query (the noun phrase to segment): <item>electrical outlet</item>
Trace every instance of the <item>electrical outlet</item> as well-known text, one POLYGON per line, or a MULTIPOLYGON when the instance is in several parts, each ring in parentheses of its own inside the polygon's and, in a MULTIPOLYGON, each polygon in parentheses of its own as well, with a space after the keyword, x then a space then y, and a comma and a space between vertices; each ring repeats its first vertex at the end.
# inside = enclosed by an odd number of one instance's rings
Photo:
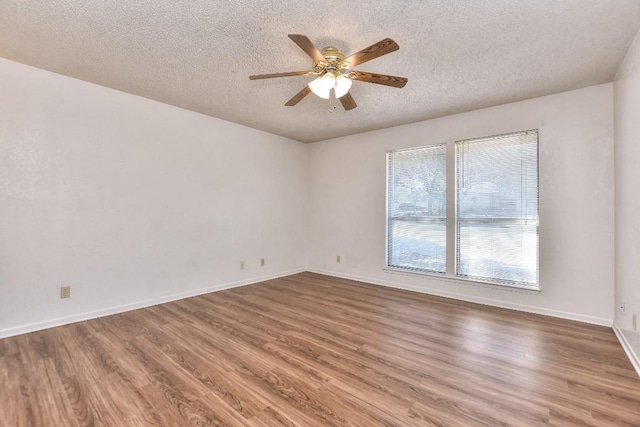
POLYGON ((632 329, 635 331, 637 331, 637 317, 635 313, 633 313, 632 318, 632 329))
POLYGON ((336 257, 336 263, 340 263, 341 261, 341 257, 342 256, 338 255, 336 257))
POLYGON ((71 294, 71 287, 69 286, 62 286, 60 289, 60 298, 64 299, 65 298, 70 298, 71 294))
POLYGON ((265 266, 265 259, 263 258, 261 258, 260 263, 261 266, 265 266))
POLYGON ((240 263, 240 269, 244 269, 245 267, 245 263, 246 262, 242 261, 240 263))

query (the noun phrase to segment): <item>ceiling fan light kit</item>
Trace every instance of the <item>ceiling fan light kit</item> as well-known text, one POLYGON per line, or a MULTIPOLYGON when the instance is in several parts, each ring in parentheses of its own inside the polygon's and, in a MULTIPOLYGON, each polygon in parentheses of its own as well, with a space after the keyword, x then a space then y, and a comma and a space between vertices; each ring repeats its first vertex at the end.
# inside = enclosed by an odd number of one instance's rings
POLYGON ((343 54, 336 48, 332 46, 325 47, 320 52, 305 35, 291 34, 288 36, 314 60, 311 71, 297 71, 271 74, 253 75, 248 78, 252 80, 281 77, 308 75, 317 77, 285 104, 287 106, 294 106, 311 92, 323 99, 330 99, 332 89, 336 98, 340 100, 346 111, 358 107, 349 92, 354 80, 400 88, 404 87, 408 80, 407 78, 351 70, 350 68, 358 65, 399 49, 397 43, 387 38, 348 57, 343 54))
POLYGON ((308 86, 314 94, 324 99, 330 99, 330 92, 333 88, 336 98, 340 98, 348 93, 349 89, 351 88, 352 82, 348 77, 334 71, 327 71, 325 74, 317 78, 308 84, 308 86))

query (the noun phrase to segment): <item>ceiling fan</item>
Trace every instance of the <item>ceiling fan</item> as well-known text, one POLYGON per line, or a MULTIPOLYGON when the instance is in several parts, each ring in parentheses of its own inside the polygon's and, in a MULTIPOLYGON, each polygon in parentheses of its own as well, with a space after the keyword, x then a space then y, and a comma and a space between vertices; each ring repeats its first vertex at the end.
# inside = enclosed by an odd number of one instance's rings
POLYGON ((313 59, 312 70, 287 72, 270 74, 253 75, 249 76, 250 80, 306 75, 318 76, 289 100, 285 105, 294 106, 311 92, 324 99, 329 99, 333 96, 339 99, 345 110, 350 110, 358 107, 349 91, 354 80, 400 88, 404 87, 408 80, 407 78, 352 70, 351 68, 399 49, 398 43, 388 38, 382 40, 358 52, 346 57, 336 48, 330 45, 319 51, 306 36, 297 34, 287 35, 303 50, 313 59))

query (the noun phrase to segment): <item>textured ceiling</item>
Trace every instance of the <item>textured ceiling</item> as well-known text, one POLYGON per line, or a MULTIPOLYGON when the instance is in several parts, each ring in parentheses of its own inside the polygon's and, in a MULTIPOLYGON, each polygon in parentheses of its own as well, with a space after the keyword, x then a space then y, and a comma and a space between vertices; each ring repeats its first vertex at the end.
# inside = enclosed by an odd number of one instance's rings
POLYGON ((612 81, 622 59, 640 25, 640 0, 425 0, 342 1, 260 0, 213 1, 139 0, 112 1, 60 0, 0 0, 0 53, 2 57, 302 141, 309 142, 377 129, 612 81), (338 103, 338 110, 329 114, 329 102, 310 94, 293 108, 283 104, 312 79, 306 76, 250 81, 248 75, 310 69, 311 59, 286 36, 291 33, 306 34, 319 48, 332 44, 348 55, 389 36, 400 45, 400 50, 367 63, 355 69, 407 77, 409 81, 404 90, 355 81, 351 92, 359 107, 346 113, 338 103))

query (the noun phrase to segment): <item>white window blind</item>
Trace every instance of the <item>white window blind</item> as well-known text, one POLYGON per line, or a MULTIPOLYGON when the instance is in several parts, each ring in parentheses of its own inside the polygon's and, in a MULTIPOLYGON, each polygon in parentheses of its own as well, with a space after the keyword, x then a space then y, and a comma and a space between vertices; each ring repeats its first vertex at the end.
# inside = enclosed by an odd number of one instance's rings
POLYGON ((538 288, 538 131, 527 131, 511 134, 456 142, 456 200, 457 206, 456 227, 456 276, 477 280, 503 283, 538 288))
POLYGON ((447 218, 446 205, 446 144, 393 152, 389 153, 388 189, 387 266, 436 273, 446 273, 446 242, 447 238, 446 227, 447 218))

